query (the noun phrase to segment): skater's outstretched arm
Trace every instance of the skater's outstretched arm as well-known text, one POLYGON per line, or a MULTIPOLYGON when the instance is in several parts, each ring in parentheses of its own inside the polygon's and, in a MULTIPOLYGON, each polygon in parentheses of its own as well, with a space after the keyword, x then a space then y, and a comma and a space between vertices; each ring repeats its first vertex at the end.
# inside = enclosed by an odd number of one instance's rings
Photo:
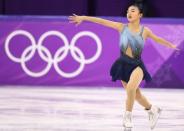
POLYGON ((146 37, 150 37, 152 39, 156 42, 163 45, 176 50, 180 50, 175 46, 177 45, 174 45, 170 42, 156 35, 147 27, 145 28, 146 36, 146 37))
POLYGON ((78 25, 83 21, 88 21, 103 25, 117 30, 121 32, 121 28, 122 29, 124 24, 119 22, 112 21, 105 19, 104 19, 97 17, 83 16, 79 16, 75 14, 72 15, 74 16, 69 16, 69 22, 72 23, 76 23, 74 24, 78 25))

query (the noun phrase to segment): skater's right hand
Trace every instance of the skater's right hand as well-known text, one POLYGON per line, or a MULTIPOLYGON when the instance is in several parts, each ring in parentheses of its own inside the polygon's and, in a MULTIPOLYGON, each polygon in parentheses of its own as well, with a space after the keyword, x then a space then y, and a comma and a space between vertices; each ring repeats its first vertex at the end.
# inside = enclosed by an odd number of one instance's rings
POLYGON ((69 19, 69 23, 73 23, 77 25, 75 26, 77 26, 82 23, 83 19, 84 21, 84 16, 79 16, 75 14, 72 15, 74 16, 69 16, 68 21, 69 19))

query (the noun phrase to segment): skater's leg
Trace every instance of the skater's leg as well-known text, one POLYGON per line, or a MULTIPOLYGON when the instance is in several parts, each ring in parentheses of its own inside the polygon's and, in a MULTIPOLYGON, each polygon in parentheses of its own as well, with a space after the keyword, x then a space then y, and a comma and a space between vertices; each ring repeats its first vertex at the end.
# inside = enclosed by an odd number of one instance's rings
MULTIPOLYGON (((140 88, 139 86, 136 90, 136 96, 135 98, 138 102, 140 104, 148 110, 146 110, 148 113, 150 126, 152 130, 154 128, 160 115, 161 111, 161 109, 157 107, 151 105, 148 101, 142 94, 140 90, 140 88)), ((122 84, 125 89, 127 88, 127 83, 123 81, 122 80, 122 84)))
POLYGON ((141 93, 140 89, 139 87, 136 91, 136 101, 141 105, 144 107, 145 107, 146 111, 147 110, 151 109, 151 105, 152 106, 144 95, 141 93))
POLYGON ((126 109, 123 119, 123 126, 126 128, 124 129, 128 128, 132 128, 133 127, 132 118, 132 111, 134 103, 134 101, 136 97, 136 91, 139 85, 142 80, 143 76, 143 72, 141 68, 140 67, 136 67, 138 68, 135 68, 132 72, 130 76, 130 78, 126 86, 127 99, 126 100, 126 109))
POLYGON ((143 76, 143 72, 141 68, 139 67, 138 67, 134 69, 130 76, 130 78, 127 84, 126 89, 127 94, 126 105, 126 111, 128 111, 132 112, 133 107, 135 98, 136 98, 136 91, 138 87, 142 80, 143 76))
MULTIPOLYGON (((140 87, 138 87, 136 91, 136 95, 135 99, 138 103, 144 107, 146 108, 144 109, 150 109, 151 107, 151 105, 144 95, 141 93, 140 87)), ((127 83, 125 81, 121 81, 124 88, 126 89, 127 83)))

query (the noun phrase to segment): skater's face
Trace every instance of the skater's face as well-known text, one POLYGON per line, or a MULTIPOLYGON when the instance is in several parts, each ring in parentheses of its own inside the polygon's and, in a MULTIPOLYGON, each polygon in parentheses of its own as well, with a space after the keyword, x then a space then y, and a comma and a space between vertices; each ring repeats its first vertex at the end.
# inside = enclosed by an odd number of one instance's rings
POLYGON ((127 18, 129 22, 133 22, 139 20, 140 20, 141 16, 142 18, 142 13, 140 13, 140 11, 138 7, 132 5, 132 6, 129 7, 127 11, 127 18))

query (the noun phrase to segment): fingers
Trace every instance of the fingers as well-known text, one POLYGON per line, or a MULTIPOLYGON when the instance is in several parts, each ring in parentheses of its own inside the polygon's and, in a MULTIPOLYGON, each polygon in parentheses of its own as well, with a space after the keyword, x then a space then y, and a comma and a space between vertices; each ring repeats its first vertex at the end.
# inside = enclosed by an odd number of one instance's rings
POLYGON ((71 23, 75 23, 75 20, 71 18, 68 18, 70 24, 71 23))
POLYGON ((73 20, 76 19, 72 16, 69 16, 68 18, 69 20, 73 20))
POLYGON ((78 19, 76 14, 73 13, 72 15, 74 16, 70 16, 68 17, 69 23, 75 23, 75 26, 77 26, 81 23, 78 19))
POLYGON ((175 46, 174 49, 178 51, 180 51, 180 49, 175 46))
POLYGON ((175 44, 174 49, 178 51, 180 50, 175 44))
POLYGON ((70 16, 68 17, 69 23, 76 23, 77 22, 75 18, 72 16, 70 16))
POLYGON ((76 26, 77 26, 81 23, 74 20, 70 19, 72 20, 69 20, 69 23, 76 24, 76 26))
POLYGON ((72 15, 74 16, 69 16, 69 18, 73 19, 77 17, 79 15, 77 15, 73 13, 72 15))
POLYGON ((175 45, 170 46, 175 50, 180 51, 180 49, 175 45))

